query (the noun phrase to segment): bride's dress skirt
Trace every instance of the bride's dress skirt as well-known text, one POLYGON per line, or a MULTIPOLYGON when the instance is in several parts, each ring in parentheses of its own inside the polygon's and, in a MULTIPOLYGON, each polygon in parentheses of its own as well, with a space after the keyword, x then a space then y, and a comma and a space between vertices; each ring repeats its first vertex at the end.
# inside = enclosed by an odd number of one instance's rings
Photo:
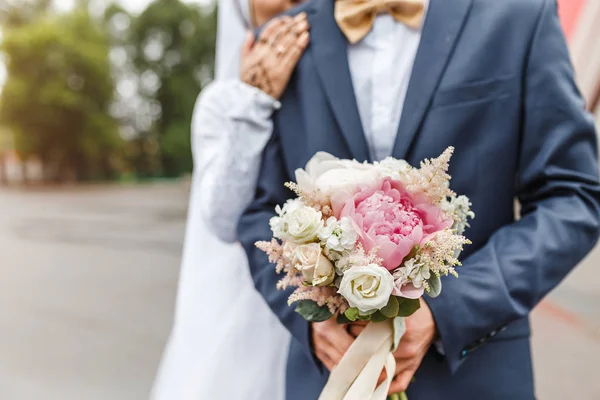
MULTIPOLYGON (((289 334, 270 310, 263 299, 254 288, 243 249, 237 244, 225 244, 204 229, 198 231, 199 224, 188 224, 196 230, 187 234, 182 266, 174 327, 153 389, 152 400, 228 400, 233 399, 256 400, 284 400, 285 370, 289 341, 289 334)), ((197 216, 190 215, 190 220, 197 216)))

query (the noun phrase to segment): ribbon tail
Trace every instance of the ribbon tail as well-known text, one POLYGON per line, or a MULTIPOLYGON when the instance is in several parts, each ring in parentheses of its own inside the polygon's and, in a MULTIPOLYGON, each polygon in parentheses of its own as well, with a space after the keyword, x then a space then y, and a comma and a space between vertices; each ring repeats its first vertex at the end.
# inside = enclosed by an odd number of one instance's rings
POLYGON ((338 366, 334 368, 324 389, 318 400, 385 400, 394 375, 396 364, 392 353, 398 334, 402 335, 404 331, 398 332, 392 321, 388 320, 380 323, 370 323, 356 339, 342 358, 338 366), (387 379, 377 387, 377 381, 384 367, 387 372, 387 379))

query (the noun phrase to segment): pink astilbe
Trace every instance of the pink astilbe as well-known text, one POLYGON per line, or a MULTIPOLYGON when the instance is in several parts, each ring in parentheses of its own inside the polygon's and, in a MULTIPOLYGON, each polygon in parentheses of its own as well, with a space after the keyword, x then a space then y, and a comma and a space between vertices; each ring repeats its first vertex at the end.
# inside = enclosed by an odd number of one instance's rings
POLYGON ((422 161, 419 168, 412 168, 407 172, 405 185, 410 192, 415 193, 421 193, 425 195, 431 203, 438 204, 444 199, 449 196, 455 196, 455 194, 449 187, 449 180, 452 178, 447 173, 449 167, 449 163, 454 151, 454 147, 448 147, 439 157, 432 159, 426 159, 422 161))
POLYGON ((276 264, 276 270, 278 274, 285 270, 286 265, 286 261, 283 255, 283 247, 277 240, 273 238, 270 242, 264 241, 255 242, 255 246, 260 250, 264 252, 268 255, 270 263, 276 264))
POLYGON ((416 262, 424 265, 429 268, 431 272, 438 276, 443 275, 452 275, 458 277, 454 267, 461 265, 457 257, 463 249, 464 245, 471 244, 470 240, 463 236, 455 234, 450 228, 434 233, 430 238, 419 250, 416 256, 416 262))
POLYGON ((325 195, 317 189, 310 192, 306 192, 299 187, 299 185, 294 182, 289 182, 284 184, 288 189, 292 190, 302 201, 306 205, 315 209, 316 210, 321 212, 325 220, 333 215, 331 204, 329 197, 325 195))
POLYGON ((336 261, 336 266, 340 271, 345 272, 346 270, 355 266, 363 266, 373 264, 381 265, 383 261, 378 255, 379 248, 375 247, 371 251, 367 253, 360 242, 358 242, 353 250, 336 261))
POLYGON ((279 274, 285 274, 277 284, 277 290, 284 290, 290 287, 295 287, 302 286, 303 280, 301 274, 284 255, 284 248, 276 239, 272 239, 271 242, 262 241, 255 244, 257 248, 265 252, 269 258, 269 262, 276 264, 276 272, 279 274))

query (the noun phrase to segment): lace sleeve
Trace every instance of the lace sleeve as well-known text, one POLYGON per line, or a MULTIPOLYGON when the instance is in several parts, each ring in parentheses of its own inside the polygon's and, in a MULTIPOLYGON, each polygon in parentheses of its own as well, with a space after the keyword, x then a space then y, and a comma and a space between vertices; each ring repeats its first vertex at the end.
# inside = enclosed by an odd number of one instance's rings
POLYGON ((238 219, 253 198, 260 165, 261 154, 272 133, 272 112, 279 107, 279 102, 258 89, 238 81, 220 81, 209 85, 202 93, 197 103, 192 124, 192 143, 196 176, 194 185, 199 192, 199 208, 209 228, 222 240, 229 242, 236 242, 236 228, 238 219))

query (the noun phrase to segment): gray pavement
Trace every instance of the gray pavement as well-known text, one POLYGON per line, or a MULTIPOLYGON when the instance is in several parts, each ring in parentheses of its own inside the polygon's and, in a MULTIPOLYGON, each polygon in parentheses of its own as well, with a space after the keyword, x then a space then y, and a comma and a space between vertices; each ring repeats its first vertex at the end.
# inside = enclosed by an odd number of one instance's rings
MULTIPOLYGON (((184 225, 187 191, 183 183, 141 186, 102 186, 39 190, 0 189, 0 327, 0 400, 146 400, 172 319, 184 225)), ((534 353, 539 400, 557 400, 571 397, 586 400, 600 400, 600 381, 597 377, 597 362, 600 358, 600 273, 600 248, 576 270, 534 313, 534 353)))

